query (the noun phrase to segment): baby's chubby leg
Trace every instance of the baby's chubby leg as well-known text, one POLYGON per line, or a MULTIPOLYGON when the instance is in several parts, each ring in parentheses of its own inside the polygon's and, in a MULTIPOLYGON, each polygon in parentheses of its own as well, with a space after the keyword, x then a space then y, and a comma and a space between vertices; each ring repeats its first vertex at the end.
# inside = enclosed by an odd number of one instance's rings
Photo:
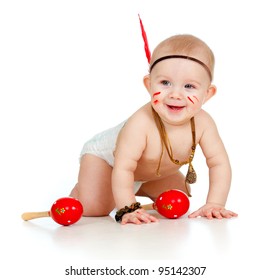
POLYGON ((111 183, 111 179, 112 167, 110 166, 102 159, 90 154, 86 154, 81 158, 80 169, 78 178, 78 182, 71 192, 70 196, 78 199, 82 204, 84 209, 83 216, 107 216, 114 209, 115 205, 113 197, 111 183))

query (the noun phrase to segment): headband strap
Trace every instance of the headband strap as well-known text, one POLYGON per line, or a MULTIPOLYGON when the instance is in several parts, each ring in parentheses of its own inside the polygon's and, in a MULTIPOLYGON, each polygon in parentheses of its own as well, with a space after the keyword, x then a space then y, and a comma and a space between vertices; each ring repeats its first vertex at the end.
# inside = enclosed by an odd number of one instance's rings
POLYGON ((202 66, 204 67, 204 68, 207 72, 210 78, 211 81, 212 79, 212 75, 210 70, 206 64, 205 64, 201 61, 193 57, 188 56, 184 55, 168 55, 170 56, 165 56, 161 57, 154 61, 152 65, 150 67, 150 72, 151 72, 155 65, 160 62, 167 59, 178 58, 180 58, 190 60, 198 63, 202 66))

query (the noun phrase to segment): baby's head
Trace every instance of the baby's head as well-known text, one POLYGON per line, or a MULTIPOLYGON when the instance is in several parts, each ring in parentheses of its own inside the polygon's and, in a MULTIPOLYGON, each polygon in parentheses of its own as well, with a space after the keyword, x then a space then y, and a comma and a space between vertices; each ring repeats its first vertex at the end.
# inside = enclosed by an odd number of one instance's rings
POLYGON ((210 79, 211 81, 213 77, 215 60, 214 55, 212 51, 208 46, 208 45, 198 38, 192 35, 176 35, 166 39, 159 44, 154 50, 151 58, 150 65, 150 72, 155 65, 160 59, 168 57, 173 56, 183 56, 183 58, 190 59, 195 61, 199 63, 209 72, 210 79))

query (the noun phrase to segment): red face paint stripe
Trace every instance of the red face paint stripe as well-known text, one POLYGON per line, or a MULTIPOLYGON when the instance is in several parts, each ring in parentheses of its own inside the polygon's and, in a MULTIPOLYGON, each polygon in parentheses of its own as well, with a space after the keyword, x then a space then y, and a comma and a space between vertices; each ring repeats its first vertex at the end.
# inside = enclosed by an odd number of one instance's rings
POLYGON ((194 105, 194 101, 189 97, 186 97, 191 101, 194 105))
POLYGON ((199 101, 197 97, 193 95, 194 98, 198 101, 199 101))
POLYGON ((160 94, 162 92, 157 92, 153 94, 153 97, 160 94))
POLYGON ((153 103, 156 105, 159 101, 157 100, 156 99, 153 103))

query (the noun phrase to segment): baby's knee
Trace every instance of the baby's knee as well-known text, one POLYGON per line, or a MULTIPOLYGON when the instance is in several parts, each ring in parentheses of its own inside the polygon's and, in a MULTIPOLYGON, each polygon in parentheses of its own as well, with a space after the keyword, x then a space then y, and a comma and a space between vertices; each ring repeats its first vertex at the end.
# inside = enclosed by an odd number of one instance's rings
POLYGON ((113 199, 102 199, 102 200, 98 197, 91 195, 88 194, 90 193, 83 193, 80 188, 79 190, 79 186, 77 183, 74 188, 72 190, 70 194, 71 197, 78 199, 81 203, 83 207, 83 216, 88 217, 97 217, 108 216, 114 208, 115 206, 113 199))

